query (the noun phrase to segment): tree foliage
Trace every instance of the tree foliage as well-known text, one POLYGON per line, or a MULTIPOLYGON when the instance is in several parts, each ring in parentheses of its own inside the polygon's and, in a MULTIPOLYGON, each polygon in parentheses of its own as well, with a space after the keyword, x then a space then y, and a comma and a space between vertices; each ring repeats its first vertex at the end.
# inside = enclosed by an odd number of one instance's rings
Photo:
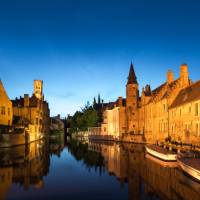
POLYGON ((85 131, 90 127, 94 127, 98 126, 98 124, 100 120, 100 116, 99 116, 97 111, 91 106, 88 104, 83 108, 82 107, 81 111, 77 111, 72 118, 71 125, 71 133, 81 131, 85 131))

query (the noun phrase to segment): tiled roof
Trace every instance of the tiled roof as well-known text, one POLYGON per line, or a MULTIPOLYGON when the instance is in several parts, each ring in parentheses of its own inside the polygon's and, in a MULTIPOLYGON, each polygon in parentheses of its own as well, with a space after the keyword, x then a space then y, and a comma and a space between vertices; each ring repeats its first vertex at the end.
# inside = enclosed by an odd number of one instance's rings
POLYGON ((186 103, 187 103, 200 99, 200 81, 198 81, 189 86, 184 89, 181 90, 176 98, 172 104, 170 108, 172 108, 180 106, 186 103))
POLYGON ((157 98, 155 97, 160 96, 159 99, 160 100, 164 99, 165 98, 169 95, 170 95, 170 94, 173 90, 173 88, 177 83, 179 79, 176 80, 169 84, 167 84, 167 82, 164 83, 152 91, 152 96, 150 102, 152 102, 157 98), (165 89, 163 92, 162 90, 165 88, 165 89), (162 92, 164 93, 161 93, 162 92))

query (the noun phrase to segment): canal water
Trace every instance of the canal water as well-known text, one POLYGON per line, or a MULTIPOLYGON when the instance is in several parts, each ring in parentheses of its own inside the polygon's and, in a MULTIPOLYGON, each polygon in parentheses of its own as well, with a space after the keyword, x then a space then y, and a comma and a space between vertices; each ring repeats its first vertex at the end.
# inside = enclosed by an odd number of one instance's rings
POLYGON ((183 173, 176 165, 176 163, 166 163, 149 156, 145 154, 145 149, 143 145, 133 144, 123 144, 108 142, 81 142, 74 140, 66 142, 61 138, 55 140, 34 142, 26 146, 19 146, 14 148, 0 149, 0 199, 15 199, 19 200, 32 199, 38 200, 42 199, 46 200, 51 199, 79 199, 92 200, 96 199, 149 200, 159 200, 163 199, 174 200, 200 200, 200 184, 183 173))

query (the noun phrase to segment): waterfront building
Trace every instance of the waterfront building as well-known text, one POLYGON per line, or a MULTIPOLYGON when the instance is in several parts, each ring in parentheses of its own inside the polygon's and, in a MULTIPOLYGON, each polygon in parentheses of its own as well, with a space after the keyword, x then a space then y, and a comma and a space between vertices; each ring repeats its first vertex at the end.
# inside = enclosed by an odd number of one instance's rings
POLYGON ((107 108, 103 113, 103 122, 101 126, 101 134, 106 137, 106 136, 110 136, 108 137, 118 140, 126 133, 126 114, 125 99, 124 99, 121 97, 119 97, 117 101, 111 104, 111 102, 107 108))
MULTIPOLYGON (((180 76, 174 81, 174 74, 170 69, 167 73, 166 82, 159 86, 155 89, 151 91, 151 89, 148 84, 142 92, 140 106, 138 110, 139 112, 139 129, 138 131, 144 134, 147 142, 151 142, 155 143, 157 141, 163 141, 172 137, 172 133, 170 128, 172 123, 173 123, 170 119, 170 110, 178 95, 180 94, 181 90, 193 84, 189 77, 188 68, 187 64, 183 64, 180 68, 180 76)), ((175 138, 171 138, 172 140, 175 138)))
POLYGON ((9 126, 11 126, 12 125, 13 115, 12 103, 8 96, 1 80, 0 81, 0 125, 9 126))
POLYGON ((101 127, 103 135, 113 136, 114 139, 117 136, 119 140, 130 141, 139 136, 141 136, 142 140, 149 143, 163 142, 164 141, 170 140, 183 143, 199 145, 200 143, 200 88, 200 81, 193 83, 189 77, 188 66, 185 64, 181 65, 180 70, 180 76, 176 79, 174 79, 174 73, 170 70, 167 72, 166 81, 152 91, 150 85, 146 85, 142 90, 141 95, 139 95, 139 84, 138 84, 134 69, 132 62, 131 64, 126 89, 126 99, 119 98, 116 102, 114 102, 112 107, 107 107, 104 112, 103 117, 103 122, 101 127))
POLYGON ((25 127, 28 133, 27 135, 28 137, 28 141, 31 141, 42 138, 46 132, 47 133, 49 131, 50 123, 50 112, 48 104, 44 99, 43 90, 43 81, 39 80, 35 80, 34 83, 34 92, 32 96, 30 98, 28 94, 24 94, 24 97, 16 98, 16 99, 12 101, 13 105, 14 125, 25 127))
POLYGON ((200 81, 198 81, 181 90, 175 100, 172 104, 169 110, 169 131, 172 138, 177 141, 181 141, 185 143, 190 144, 199 145, 200 143, 200 90, 200 81))
POLYGON ((61 117, 59 113, 58 115, 50 118, 50 122, 51 120, 50 125, 50 131, 55 132, 64 132, 64 119, 61 119, 61 117))

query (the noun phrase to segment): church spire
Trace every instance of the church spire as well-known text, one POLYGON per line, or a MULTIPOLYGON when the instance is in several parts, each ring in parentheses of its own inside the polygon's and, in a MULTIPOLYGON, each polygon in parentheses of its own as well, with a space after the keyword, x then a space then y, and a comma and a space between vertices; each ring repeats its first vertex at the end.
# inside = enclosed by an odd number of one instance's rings
POLYGON ((130 69, 129 73, 128 80, 127 84, 137 84, 137 78, 135 74, 134 68, 132 63, 131 61, 130 69))

